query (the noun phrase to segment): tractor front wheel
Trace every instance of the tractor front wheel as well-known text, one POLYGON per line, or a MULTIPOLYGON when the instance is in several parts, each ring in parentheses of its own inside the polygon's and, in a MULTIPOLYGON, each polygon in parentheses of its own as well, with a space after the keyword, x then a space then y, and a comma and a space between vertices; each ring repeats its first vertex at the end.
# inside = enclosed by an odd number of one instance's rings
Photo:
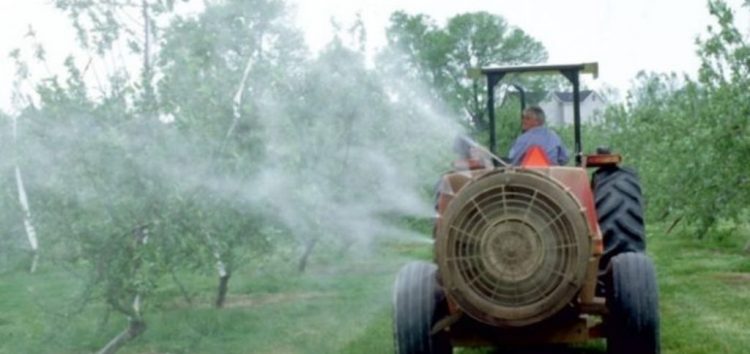
POLYGON ((658 291, 655 271, 651 259, 643 253, 624 253, 614 257, 611 261, 608 274, 607 301, 609 313, 605 319, 605 326, 607 333, 607 354, 656 354, 660 353, 658 298, 658 291))
POLYGON ((443 290, 438 286, 436 276, 437 268, 435 264, 419 261, 407 263, 398 273, 394 287, 393 302, 393 324, 396 353, 401 354, 421 354, 452 353, 452 348, 446 333, 442 332, 431 334, 433 326, 447 311, 443 290))

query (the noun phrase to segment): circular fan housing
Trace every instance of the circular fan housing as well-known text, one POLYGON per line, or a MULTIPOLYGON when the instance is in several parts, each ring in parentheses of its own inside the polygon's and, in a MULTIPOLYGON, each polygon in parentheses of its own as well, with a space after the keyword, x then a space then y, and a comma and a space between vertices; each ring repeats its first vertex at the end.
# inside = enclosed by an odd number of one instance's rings
POLYGON ((462 188, 448 206, 438 232, 436 246, 436 254, 444 287, 449 296, 469 315, 485 323, 498 326, 517 327, 539 322, 554 315, 573 300, 583 284, 591 246, 588 227, 583 209, 577 199, 558 182, 537 171, 509 169, 488 174, 462 188))

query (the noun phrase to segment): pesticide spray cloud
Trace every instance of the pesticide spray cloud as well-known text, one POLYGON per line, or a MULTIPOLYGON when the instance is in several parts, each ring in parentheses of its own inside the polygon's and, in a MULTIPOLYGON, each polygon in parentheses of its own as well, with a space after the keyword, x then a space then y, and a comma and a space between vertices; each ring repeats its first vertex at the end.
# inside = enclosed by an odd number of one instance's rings
MULTIPOLYGON (((367 253, 375 240, 429 241, 430 237, 398 225, 399 217, 431 218, 434 214, 431 190, 440 173, 448 168, 452 139, 464 129, 426 89, 406 76, 394 75, 382 66, 368 68, 363 51, 336 38, 315 59, 303 58, 304 50, 288 56, 289 48, 299 48, 298 36, 283 27, 285 17, 254 19, 252 8, 229 9, 241 27, 226 29, 222 7, 214 7, 202 18, 180 22, 174 33, 166 31, 159 91, 171 123, 161 123, 132 110, 133 98, 118 102, 121 91, 97 104, 72 96, 47 102, 38 113, 22 116, 25 150, 24 165, 28 166, 32 203, 53 202, 63 206, 74 205, 89 216, 103 219, 86 226, 87 233, 114 221, 124 229, 156 218, 163 224, 186 224, 178 233, 211 233, 218 243, 234 234, 228 248, 250 239, 261 228, 213 221, 191 224, 178 218, 201 218, 218 207, 238 218, 259 215, 270 224, 283 225, 283 232, 292 235, 304 249, 322 242, 367 253), (204 53, 192 47, 196 35, 205 35, 213 45, 211 61, 195 65, 188 56, 204 53), (185 199, 209 202, 195 195, 210 195, 211 205, 200 207, 201 217, 193 215, 195 207, 185 199), (203 32, 178 32, 195 27, 189 21, 204 21, 203 32), (263 27, 265 38, 252 31, 263 27), (248 47, 234 53, 238 43, 248 47), (220 38, 211 37, 215 26, 220 38)), ((64 219, 81 218, 68 208, 72 215, 60 216, 55 210, 40 210, 40 220, 51 220, 43 230, 65 224, 66 232, 82 232, 64 219)))
MULTIPOLYGON (((154 301, 150 295, 167 277, 167 272, 215 268, 225 285, 230 273, 260 253, 285 253, 296 258, 298 271, 321 256, 333 259, 335 255, 368 256, 382 241, 430 243, 431 237, 404 225, 404 217, 430 219, 434 214, 432 189, 440 174, 450 166, 452 141, 464 130, 457 119, 416 82, 381 69, 368 67, 362 51, 336 41, 314 58, 296 58, 292 70, 282 70, 285 50, 273 47, 283 35, 257 40, 264 45, 246 44, 245 37, 220 39, 232 42, 221 48, 213 37, 204 42, 217 46, 205 52, 192 47, 198 31, 189 33, 190 41, 176 41, 173 52, 164 51, 175 60, 160 60, 159 108, 151 112, 138 105, 140 97, 129 85, 113 86, 100 97, 92 98, 80 70, 72 70, 66 79, 51 79, 39 84, 40 102, 19 114, 18 162, 22 167, 43 253, 40 268, 62 259, 78 266, 91 266, 92 281, 124 307, 141 309, 141 300, 154 301), (245 43, 249 49, 232 52, 236 43, 245 43), (260 53, 259 46, 279 56, 260 53), (160 121, 160 113, 172 118, 160 121)), ((384 310, 389 297, 374 292, 367 295, 364 318, 384 310)), ((4 200, 2 205, 12 205, 2 220, 22 221, 14 200, 4 200)), ((380 264, 390 274, 395 256, 380 264)), ((6 162, 3 173, 13 167, 6 162)))
POLYGON ((364 251, 377 238, 420 240, 411 232, 393 224, 394 216, 432 217, 434 212, 429 190, 448 160, 452 139, 463 130, 457 120, 446 115, 440 104, 428 101, 418 86, 405 80, 387 77, 376 70, 365 69, 361 55, 344 47, 333 45, 313 62, 307 75, 295 89, 303 93, 297 96, 274 96, 272 92, 261 98, 258 103, 266 153, 256 180, 254 193, 256 200, 271 209, 299 239, 306 243, 317 240, 347 244, 360 242, 364 247, 353 248, 364 251))

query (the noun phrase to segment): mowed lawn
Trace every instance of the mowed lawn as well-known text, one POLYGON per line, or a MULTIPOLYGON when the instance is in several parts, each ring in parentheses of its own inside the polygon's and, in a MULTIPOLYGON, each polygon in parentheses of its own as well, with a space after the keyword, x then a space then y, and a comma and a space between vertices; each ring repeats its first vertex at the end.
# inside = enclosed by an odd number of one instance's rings
POLYGON ((652 230, 653 237, 649 240, 650 252, 656 259, 660 290, 660 307, 662 318, 662 347, 664 353, 685 354, 696 353, 750 353, 750 253, 743 251, 742 242, 702 242, 694 240, 685 240, 685 237, 664 235, 652 230))
MULTIPOLYGON (((232 279, 227 307, 218 310, 211 307, 214 280, 207 275, 181 274, 180 278, 192 295, 191 305, 184 299, 173 281, 165 278, 162 289, 146 303, 147 332, 124 348, 123 353, 393 353, 390 312, 391 288, 397 268, 410 259, 429 258, 430 246, 426 244, 400 244, 388 243, 375 251, 348 257, 318 256, 304 275, 293 272, 293 262, 271 262, 260 265, 249 264, 238 271, 232 279)), ((679 234, 666 235, 662 226, 649 228, 649 253, 655 258, 661 291, 662 335, 663 353, 676 354, 703 353, 750 353, 750 255, 743 252, 740 243, 701 242, 679 234)), ((80 274, 48 264, 33 275, 20 271, 0 273, 0 353, 84 353, 96 351, 124 327, 125 321, 119 313, 107 313, 94 291, 87 306, 81 308, 79 299, 86 293, 80 274)), ((567 353, 602 353, 603 344, 595 343, 583 349, 564 350, 567 353)), ((473 349, 463 353, 504 353, 493 349, 473 349)))

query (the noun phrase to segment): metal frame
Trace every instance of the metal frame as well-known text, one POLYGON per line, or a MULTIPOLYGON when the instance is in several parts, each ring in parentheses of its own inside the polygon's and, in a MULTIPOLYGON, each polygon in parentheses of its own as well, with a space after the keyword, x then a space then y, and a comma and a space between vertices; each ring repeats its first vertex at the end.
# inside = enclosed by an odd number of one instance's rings
MULTIPOLYGON (((598 63, 585 63, 583 64, 559 65, 512 66, 508 67, 493 67, 480 69, 483 74, 487 76, 487 107, 489 115, 490 141, 490 151, 495 153, 497 144, 495 118, 495 88, 500 81, 509 73, 559 73, 568 79, 573 86, 574 131, 575 151, 575 160, 576 166, 582 166, 582 150, 580 124, 580 81, 579 77, 581 73, 592 73, 595 79, 598 75, 598 63)), ((526 104, 523 102, 522 107, 526 104)))
POLYGON ((515 84, 511 84, 511 86, 515 88, 519 93, 520 103, 520 113, 519 117, 522 117, 524 111, 526 107, 526 94, 525 90, 522 86, 515 84))

